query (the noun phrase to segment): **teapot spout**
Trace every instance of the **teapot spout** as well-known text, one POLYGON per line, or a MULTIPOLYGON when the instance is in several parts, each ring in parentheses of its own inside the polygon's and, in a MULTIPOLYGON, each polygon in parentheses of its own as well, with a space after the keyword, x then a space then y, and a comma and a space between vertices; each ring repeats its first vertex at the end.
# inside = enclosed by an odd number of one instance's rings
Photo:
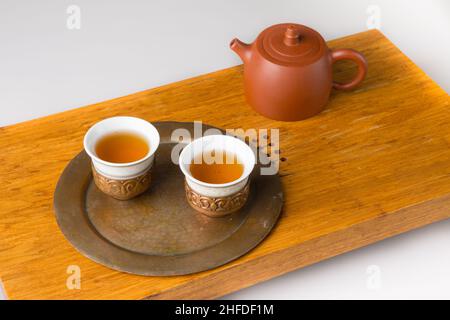
POLYGON ((233 51, 237 53, 244 63, 248 62, 250 60, 251 54, 251 45, 245 43, 236 38, 230 42, 230 47, 233 51))

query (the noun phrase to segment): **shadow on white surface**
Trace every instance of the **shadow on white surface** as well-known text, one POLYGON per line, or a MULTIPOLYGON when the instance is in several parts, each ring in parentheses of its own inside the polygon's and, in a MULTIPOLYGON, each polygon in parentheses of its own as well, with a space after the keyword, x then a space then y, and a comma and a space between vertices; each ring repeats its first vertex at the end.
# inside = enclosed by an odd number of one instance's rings
POLYGON ((4 289, 3 285, 1 281, 1 278, 0 281, 0 300, 5 300, 7 299, 5 290, 4 289))
POLYGON ((450 299, 450 252, 448 248, 450 243, 450 220, 445 220, 377 243, 312 265, 223 297, 223 299, 450 299))

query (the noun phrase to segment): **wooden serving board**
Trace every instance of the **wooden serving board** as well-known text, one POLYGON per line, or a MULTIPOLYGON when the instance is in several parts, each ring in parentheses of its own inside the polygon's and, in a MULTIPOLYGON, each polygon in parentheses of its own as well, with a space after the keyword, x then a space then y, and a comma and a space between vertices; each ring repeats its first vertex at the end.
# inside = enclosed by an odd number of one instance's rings
MULTIPOLYGON (((445 218, 450 217, 450 97, 378 31, 368 31, 329 42, 331 48, 353 48, 364 53, 370 63, 367 78, 359 88, 351 92, 334 92, 325 113, 307 120, 293 123, 275 122, 258 115, 247 106, 243 94, 241 66, 231 68, 105 102, 0 129, 0 180, 2 187, 0 194, 0 275, 9 299, 53 298, 86 299, 112 299, 214 298, 299 268, 445 218), (52 206, 54 189, 59 176, 67 164, 82 148, 82 139, 86 130, 98 120, 115 115, 131 115, 154 121, 170 120, 181 121, 201 120, 211 125, 224 128, 280 128, 280 155, 286 159, 279 166, 286 200, 281 219, 267 239, 250 253, 219 268, 193 275, 169 277, 145 277, 126 274, 109 269, 82 256, 65 240, 56 223, 52 206), (67 270, 70 265, 79 266, 81 271, 81 289, 66 289, 67 270)), ((352 76, 348 65, 337 65, 334 78, 340 79, 352 76)))

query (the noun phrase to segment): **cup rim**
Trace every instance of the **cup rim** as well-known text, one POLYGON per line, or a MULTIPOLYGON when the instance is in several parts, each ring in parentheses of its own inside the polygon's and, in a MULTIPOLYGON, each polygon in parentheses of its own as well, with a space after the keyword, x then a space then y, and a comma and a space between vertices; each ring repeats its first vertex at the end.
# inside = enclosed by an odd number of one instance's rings
POLYGON ((89 128, 84 137, 83 142, 84 149, 91 159, 96 161, 107 166, 114 167, 127 167, 136 165, 146 161, 154 155, 158 148, 160 144, 160 136, 158 131, 154 125, 148 121, 137 117, 125 116, 116 116, 114 117, 109 117, 97 122, 89 128), (88 139, 89 137, 95 129, 112 119, 126 119, 143 123, 149 127, 149 129, 156 133, 155 137, 157 138, 155 144, 155 148, 151 148, 145 157, 138 160, 132 162, 120 163, 111 162, 104 160, 100 159, 88 146, 88 139))
POLYGON ((192 141, 185 146, 181 152, 179 158, 179 166, 182 172, 186 178, 202 186, 216 188, 233 186, 247 179, 253 170, 256 163, 256 159, 253 150, 244 142, 240 139, 230 135, 222 134, 217 134, 213 135, 209 135, 201 137, 192 141), (250 164, 246 164, 243 162, 244 166, 248 166, 250 167, 245 174, 246 169, 244 167, 244 171, 242 175, 237 179, 227 183, 217 184, 204 182, 193 177, 189 170, 184 166, 182 159, 194 143, 200 143, 206 140, 210 140, 217 137, 222 137, 219 139, 226 139, 233 140, 235 143, 240 144, 246 148, 251 156, 250 164))

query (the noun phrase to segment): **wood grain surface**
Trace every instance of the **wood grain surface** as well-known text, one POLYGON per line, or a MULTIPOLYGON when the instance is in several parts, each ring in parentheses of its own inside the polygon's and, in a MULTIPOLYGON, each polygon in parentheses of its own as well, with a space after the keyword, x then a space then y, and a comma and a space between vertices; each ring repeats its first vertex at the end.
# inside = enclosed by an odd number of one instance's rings
MULTIPOLYGON (((112 100, 16 125, 0 128, 0 184, 0 275, 9 299, 118 299, 214 298, 290 271, 450 216, 450 127, 449 96, 378 31, 369 31, 328 42, 331 48, 355 48, 368 58, 369 68, 367 78, 360 87, 350 92, 334 91, 326 110, 318 116, 301 122, 287 123, 268 120, 251 110, 244 100, 242 84, 242 66, 235 67, 112 100), (281 219, 274 230, 262 244, 245 256, 219 268, 188 276, 164 277, 143 277, 118 272, 94 263, 77 252, 63 236, 56 223, 52 206, 54 189, 59 176, 67 164, 82 148, 82 138, 88 128, 101 119, 118 115, 138 116, 151 121, 169 120, 182 121, 200 120, 211 125, 224 128, 280 128, 280 168, 285 196, 285 203, 281 219), (81 289, 69 290, 66 286, 67 268, 73 264, 81 269, 81 289)), ((349 78, 354 70, 347 62, 335 66, 335 79, 349 78)))

